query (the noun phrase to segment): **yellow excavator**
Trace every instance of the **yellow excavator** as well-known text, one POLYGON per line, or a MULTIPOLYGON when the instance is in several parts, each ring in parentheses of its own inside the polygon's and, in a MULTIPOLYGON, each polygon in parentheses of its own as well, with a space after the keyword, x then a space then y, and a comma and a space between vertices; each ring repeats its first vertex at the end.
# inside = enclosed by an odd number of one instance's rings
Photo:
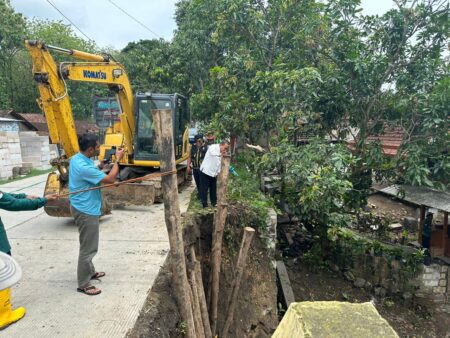
MULTIPOLYGON (((179 182, 184 181, 186 165, 182 164, 188 157, 189 153, 188 131, 189 117, 186 97, 178 94, 163 94, 141 93, 133 96, 129 79, 123 65, 115 61, 109 55, 98 55, 71 49, 66 49, 46 44, 41 41, 26 40, 25 45, 31 56, 33 77, 38 86, 40 96, 37 101, 46 116, 51 142, 60 146, 65 153, 50 162, 57 167, 59 173, 49 173, 44 194, 62 194, 68 191, 68 171, 70 158, 79 151, 78 139, 66 81, 76 81, 103 84, 115 93, 120 107, 120 120, 106 130, 104 141, 101 145, 99 161, 114 156, 114 149, 121 147, 126 149, 125 155, 120 163, 119 180, 139 177, 158 170, 160 165, 152 119, 152 110, 157 109, 170 110, 172 114, 174 135, 175 153, 179 182), (72 60, 56 63, 50 52, 66 54, 80 61, 72 60)), ((107 213, 112 205, 149 205, 161 199, 161 184, 159 179, 138 183, 124 184, 112 189, 104 190, 104 213, 107 213)), ((49 216, 70 217, 70 207, 68 198, 64 198, 48 204, 44 209, 49 216)))

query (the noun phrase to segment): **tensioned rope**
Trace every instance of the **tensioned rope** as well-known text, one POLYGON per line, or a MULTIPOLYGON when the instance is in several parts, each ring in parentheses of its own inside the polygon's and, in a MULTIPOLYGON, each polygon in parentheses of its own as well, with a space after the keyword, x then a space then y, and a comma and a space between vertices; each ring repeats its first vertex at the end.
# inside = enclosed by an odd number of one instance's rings
POLYGON ((114 187, 128 183, 139 182, 147 180, 158 177, 161 177, 177 173, 177 170, 171 170, 173 171, 169 171, 160 173, 154 173, 150 174, 140 177, 127 180, 98 186, 86 189, 71 192, 58 195, 57 194, 57 198, 68 197, 66 196, 77 194, 88 191, 96 190, 114 187))

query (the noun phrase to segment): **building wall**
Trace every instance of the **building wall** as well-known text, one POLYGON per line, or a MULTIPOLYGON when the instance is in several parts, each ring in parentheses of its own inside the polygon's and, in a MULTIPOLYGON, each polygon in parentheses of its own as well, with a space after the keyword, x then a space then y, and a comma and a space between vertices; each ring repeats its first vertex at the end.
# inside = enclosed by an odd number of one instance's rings
POLYGON ((15 132, 19 131, 19 123, 15 121, 0 121, 0 131, 3 132, 15 132))
MULTIPOLYGON (((22 167, 22 162, 21 149, 19 135, 19 131, 0 131, 0 179, 3 180, 11 178, 13 175, 13 167, 22 167)), ((0 126, 4 126, 6 124, 0 124, 0 126)))
POLYGON ((22 160, 25 166, 26 166, 38 169, 50 169, 51 167, 49 163, 51 156, 49 141, 48 136, 40 136, 34 131, 25 131, 19 132, 20 138, 20 146, 22 154, 22 160))

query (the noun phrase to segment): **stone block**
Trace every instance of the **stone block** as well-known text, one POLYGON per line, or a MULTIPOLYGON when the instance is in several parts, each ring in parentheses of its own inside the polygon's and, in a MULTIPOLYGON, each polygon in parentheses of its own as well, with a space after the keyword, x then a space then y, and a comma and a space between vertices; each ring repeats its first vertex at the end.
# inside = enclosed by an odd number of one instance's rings
POLYGON ((441 272, 445 273, 448 272, 449 268, 448 266, 444 265, 442 266, 441 267, 441 272))
POLYGON ((445 279, 440 279, 438 285, 441 287, 446 287, 447 285, 447 280, 445 279))
POLYGON ((394 224, 389 224, 388 226, 389 230, 394 231, 398 231, 402 230, 403 226, 402 224, 398 223, 392 223, 394 224))
POLYGON ((310 302, 292 303, 273 335, 272 338, 297 337, 344 337, 348 338, 359 337, 364 337, 368 338, 377 337, 391 338, 399 337, 386 320, 381 317, 372 303, 365 303, 359 304, 355 303, 333 302, 310 302))
POLYGON ((445 273, 441 273, 440 275, 440 279, 446 279, 447 278, 447 274, 445 273))
POLYGON ((437 287, 438 285, 438 280, 434 279, 432 280, 425 280, 423 281, 423 285, 427 287, 437 287))
POLYGON ((446 292, 446 288, 445 287, 435 286, 437 287, 433 287, 433 293, 437 293, 444 294, 446 292))
POLYGON ((356 280, 354 282, 354 286, 358 288, 363 288, 365 286, 366 282, 367 281, 362 278, 356 278, 356 280))
POLYGON ((440 271, 441 267, 440 265, 436 264, 432 264, 428 266, 424 266, 424 272, 427 273, 431 273, 436 271, 440 271))
POLYGON ((425 273, 427 274, 423 274, 422 279, 425 281, 434 280, 438 280, 440 275, 441 274, 433 273, 425 273))

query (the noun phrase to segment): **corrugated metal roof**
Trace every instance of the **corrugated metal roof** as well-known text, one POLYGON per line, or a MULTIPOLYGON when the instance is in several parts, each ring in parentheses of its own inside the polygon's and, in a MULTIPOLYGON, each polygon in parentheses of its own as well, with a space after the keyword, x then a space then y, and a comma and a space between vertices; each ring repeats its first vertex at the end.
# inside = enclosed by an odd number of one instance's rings
POLYGON ((0 117, 0 121, 5 122, 22 122, 19 120, 13 119, 0 117))
POLYGON ((375 186, 375 189, 381 192, 401 199, 414 204, 419 205, 423 205, 429 207, 435 208, 442 211, 446 212, 450 212, 450 193, 442 191, 438 191, 427 187, 420 186, 398 185, 392 185, 386 188, 378 189, 375 186))

